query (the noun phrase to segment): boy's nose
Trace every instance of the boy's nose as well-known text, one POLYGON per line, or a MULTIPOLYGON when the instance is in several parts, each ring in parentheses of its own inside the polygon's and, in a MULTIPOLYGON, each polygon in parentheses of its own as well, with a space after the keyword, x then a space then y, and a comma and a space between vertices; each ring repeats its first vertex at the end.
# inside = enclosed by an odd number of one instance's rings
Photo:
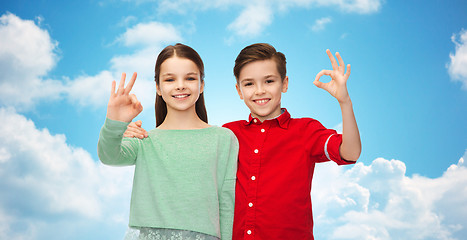
POLYGON ((265 92, 265 90, 263 86, 259 85, 258 84, 255 92, 256 95, 264 94, 265 92))

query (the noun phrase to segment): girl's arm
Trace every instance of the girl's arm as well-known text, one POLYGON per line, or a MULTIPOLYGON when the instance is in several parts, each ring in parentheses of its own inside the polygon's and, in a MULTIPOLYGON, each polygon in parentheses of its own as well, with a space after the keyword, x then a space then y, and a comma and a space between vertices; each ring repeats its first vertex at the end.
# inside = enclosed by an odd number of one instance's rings
POLYGON ((223 142, 226 143, 226 150, 218 156, 221 159, 226 162, 225 169, 220 170, 224 172, 223 179, 219 179, 219 183, 223 183, 219 188, 218 199, 219 197, 219 213, 221 237, 222 240, 228 240, 232 239, 233 229, 234 210, 235 200, 235 190, 236 178, 237 166, 238 154, 239 146, 238 141, 234 134, 228 129, 229 134, 223 142))
POLYGON ((346 84, 350 74, 350 63, 347 67, 347 73, 345 69, 344 61, 338 52, 335 54, 338 60, 338 64, 328 48, 326 51, 330 59, 333 69, 334 70, 323 70, 318 73, 315 79, 314 84, 318 87, 328 91, 331 95, 337 99, 340 105, 342 113, 343 128, 342 139, 342 143, 340 147, 340 153, 341 157, 349 161, 355 161, 359 158, 361 151, 361 142, 358 128, 354 114, 351 100, 347 88, 346 84), (327 83, 320 82, 319 80, 323 75, 327 75, 331 77, 331 81, 327 83))
POLYGON ((122 141, 123 137, 123 133, 126 129, 128 123, 126 122, 117 121, 107 118, 102 128, 99 136, 98 145, 98 156, 102 163, 109 165, 120 166, 130 165, 134 165, 135 163, 138 150, 137 139, 129 139, 125 141, 122 141))
POLYGON ((137 147, 131 146, 131 141, 122 142, 123 134, 129 122, 142 111, 142 106, 134 94, 129 94, 135 82, 137 74, 135 72, 125 89, 125 82, 126 74, 122 72, 122 76, 117 91, 115 91, 116 85, 115 81, 112 82, 110 98, 109 99, 107 111, 107 118, 101 130, 98 143, 98 154, 99 158, 103 163, 111 165, 133 165, 136 159, 136 153, 137 147))

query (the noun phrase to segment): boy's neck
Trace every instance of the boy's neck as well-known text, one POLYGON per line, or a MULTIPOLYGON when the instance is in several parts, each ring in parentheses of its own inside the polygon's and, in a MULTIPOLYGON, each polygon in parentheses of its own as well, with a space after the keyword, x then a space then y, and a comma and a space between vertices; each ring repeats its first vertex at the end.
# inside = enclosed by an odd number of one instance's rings
POLYGON ((257 118, 260 122, 265 122, 263 121, 275 119, 282 115, 285 111, 286 110, 281 108, 280 111, 280 113, 273 117, 262 117, 257 115, 252 112, 251 111, 251 115, 253 118, 257 118))

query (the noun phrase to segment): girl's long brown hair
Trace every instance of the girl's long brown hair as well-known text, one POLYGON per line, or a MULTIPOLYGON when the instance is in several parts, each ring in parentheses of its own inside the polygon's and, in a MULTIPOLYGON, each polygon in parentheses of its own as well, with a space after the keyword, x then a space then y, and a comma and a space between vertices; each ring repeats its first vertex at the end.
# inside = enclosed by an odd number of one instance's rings
MULTIPOLYGON (((199 69, 201 82, 204 82, 204 65, 202 60, 198 53, 195 50, 188 46, 180 43, 176 43, 178 44, 168 46, 161 51, 157 58, 155 66, 155 81, 157 85, 159 85, 159 81, 161 64, 166 60, 174 56, 188 59, 195 63, 199 69)), ((167 107, 166 103, 160 95, 156 94, 155 106, 156 126, 157 127, 162 124, 166 117, 167 113, 167 107)), ((204 99, 204 95, 205 94, 201 93, 195 105, 196 112, 199 118, 204 122, 208 123, 207 114, 204 99)))

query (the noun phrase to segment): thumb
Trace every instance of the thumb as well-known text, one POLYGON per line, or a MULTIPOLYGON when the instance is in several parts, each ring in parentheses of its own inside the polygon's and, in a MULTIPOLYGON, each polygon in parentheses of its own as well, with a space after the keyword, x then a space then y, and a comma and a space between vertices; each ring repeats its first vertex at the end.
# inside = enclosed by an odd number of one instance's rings
POLYGON ((142 125, 142 121, 140 120, 138 120, 134 123, 139 127, 143 126, 142 125))
POLYGON ((312 83, 319 88, 324 88, 324 85, 326 85, 318 80, 316 80, 312 83))

